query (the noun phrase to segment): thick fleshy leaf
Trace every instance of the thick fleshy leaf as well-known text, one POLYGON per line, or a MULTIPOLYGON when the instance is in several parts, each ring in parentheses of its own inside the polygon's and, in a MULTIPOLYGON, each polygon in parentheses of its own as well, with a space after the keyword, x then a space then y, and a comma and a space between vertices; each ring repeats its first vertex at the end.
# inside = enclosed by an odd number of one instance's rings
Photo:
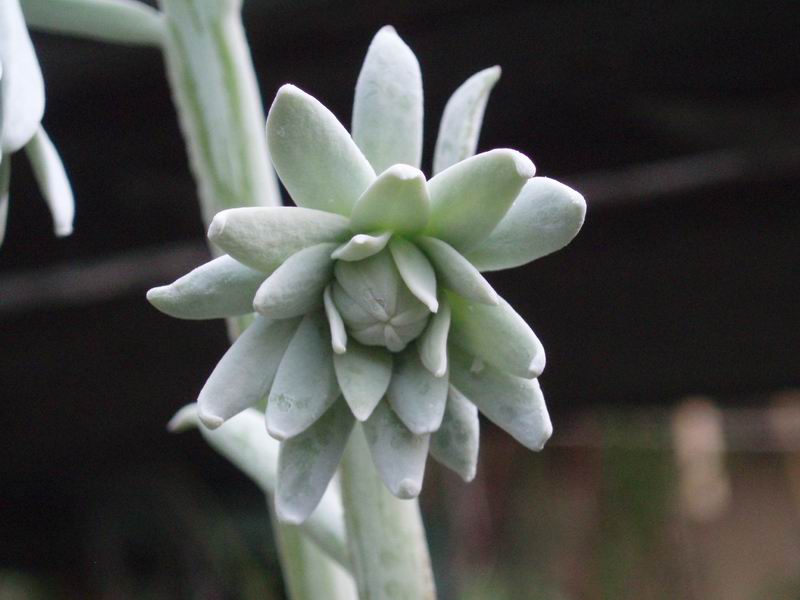
POLYGON ((52 215, 55 234, 61 237, 70 235, 73 230, 73 222, 75 209, 73 194, 62 162, 53 144, 43 129, 39 127, 34 135, 25 147, 28 156, 35 176, 52 215))
POLYGON ((385 232, 377 235, 357 234, 346 243, 338 247, 332 254, 333 259, 351 262, 363 260, 379 252, 385 248, 391 237, 391 232, 385 232))
POLYGON ((462 252, 470 251, 488 237, 509 209, 525 183, 536 172, 533 163, 521 153, 507 149, 496 149, 471 157, 452 166, 433 177, 428 183, 432 209, 429 223, 426 229, 427 234, 443 240, 462 252))
POLYGON ((417 239, 417 243, 425 252, 437 270, 442 286, 455 292, 465 298, 489 305, 496 305, 498 301, 498 296, 489 283, 472 264, 450 245, 435 238, 422 236, 417 239))
POLYGON ((519 377, 530 378, 539 377, 545 366, 545 354, 543 346, 534 333, 521 316, 501 297, 499 306, 491 306, 470 302, 453 294, 448 294, 447 298, 452 310, 452 323, 450 331, 451 348, 454 343, 473 356, 481 358, 501 370, 519 377))
POLYGON ((434 154, 433 171, 436 174, 453 165, 475 154, 486 105, 491 91, 501 74, 499 65, 482 70, 470 77, 455 91, 446 104, 440 125, 434 154))
POLYGON ((6 229, 9 195, 10 173, 10 159, 7 155, 4 159, 0 160, 0 246, 3 243, 6 229))
POLYGON ((412 498, 417 496, 421 490, 424 476, 425 465, 429 447, 429 435, 415 435, 406 427, 389 407, 387 402, 380 402, 370 417, 363 425, 364 431, 373 461, 381 478, 390 492, 398 498, 412 498))
POLYGON ((43 77, 25 22, 18 0, 1 0, 0 5, 0 60, 3 69, 2 92, 1 96, 3 122, 0 128, 2 135, 0 142, 4 154, 16 152, 28 143, 38 130, 44 111, 45 101, 43 77))
POLYGON ((422 81, 419 64, 413 52, 399 37, 393 27, 385 26, 376 34, 370 46, 356 84, 352 123, 353 138, 378 174, 392 165, 402 162, 419 168, 421 160, 423 127, 423 100, 422 81))
POLYGON ((436 377, 423 365, 416 348, 407 348, 404 352, 397 354, 395 360, 395 366, 387 393, 387 399, 397 415, 413 434, 420 435, 436 431, 441 424, 445 408, 448 386, 447 376, 436 377))
POLYGON ((283 521, 295 524, 299 524, 305 521, 318 505, 336 471, 354 423, 353 417, 346 403, 341 398, 318 420, 305 431, 281 444, 278 461, 277 492, 275 498, 275 506, 278 517, 283 521))
POLYGON ((360 197, 353 208, 350 225, 353 231, 366 232, 386 230, 404 234, 416 233, 426 226, 430 213, 430 201, 424 174, 416 168, 403 164, 395 164, 384 171, 360 197))
POLYGON ((565 185, 549 178, 535 177, 527 182, 512 206, 488 238, 466 256, 481 271, 490 271, 516 267, 545 256, 565 246, 576 236, 584 221, 586 210, 586 202, 581 194, 565 185))
MULTIPOLYGON (((279 442, 264 434, 263 413, 255 409, 247 409, 217 429, 199 428, 202 435, 210 445, 256 483, 266 495, 275 494, 278 466, 279 442)), ((345 528, 341 498, 335 486, 329 486, 312 516, 301 525, 303 533, 313 540, 340 564, 347 567, 350 563, 345 536, 345 528)), ((198 425, 196 404, 190 404, 179 410, 170 421, 168 427, 171 432, 180 432, 198 425)))
POLYGON ((185 319, 211 319, 242 315, 253 311, 253 298, 257 290, 266 277, 264 273, 243 265, 231 257, 224 255, 198 267, 169 285, 153 288, 147 292, 147 299, 155 307, 162 312, 173 317, 185 319))
POLYGON ((299 319, 277 321, 261 317, 257 317, 228 350, 217 365, 198 396, 198 414, 203 423, 210 428, 216 428, 226 420, 247 408, 252 407, 264 397, 272 384, 280 362, 297 328, 299 319))
POLYGON ((451 320, 451 312, 448 302, 443 298, 440 304, 439 311, 429 319, 426 329, 418 341, 418 351, 423 365, 436 377, 443 377, 447 371, 447 343, 451 320))
POLYGON ((304 316, 280 363, 269 396, 266 414, 267 429, 274 438, 284 440, 303 432, 322 415, 340 394, 335 378, 328 324, 322 311, 304 316))
POLYGON ((247 207, 221 211, 213 219, 208 231, 208 237, 213 243, 244 264, 266 273, 271 273, 289 257, 304 248, 321 243, 340 243, 346 240, 350 234, 347 219, 323 211, 294 207, 247 207))
POLYGON ((474 403, 485 416, 505 430, 522 444, 533 450, 541 450, 552 433, 552 426, 540 387, 537 379, 525 379, 503 372, 489 364, 484 364, 478 369, 473 368, 473 358, 456 348, 451 348, 451 368, 450 372, 452 384, 474 403))
POLYGON ((271 318, 283 319, 305 314, 323 305, 323 291, 332 278, 334 261, 330 256, 336 244, 320 244, 300 250, 290 257, 267 278, 256 292, 252 305, 256 311, 271 318))
POLYGON ((352 340, 346 353, 334 355, 334 365, 338 383, 347 402, 356 418, 360 421, 364 421, 369 418, 377 404, 385 394, 392 376, 393 360, 392 356, 386 349, 378 347, 366 347, 352 340))
POLYGON ((347 348, 347 336, 343 320, 336 307, 333 301, 329 285, 325 289, 323 294, 324 308, 330 329, 332 346, 334 353, 339 354, 346 352, 347 348))
POLYGON ((390 252, 401 277, 411 293, 419 299, 433 313, 437 312, 438 308, 436 277, 433 267, 423 253, 412 243, 402 238, 394 238, 389 245, 390 252))
POLYGON ((157 46, 161 44, 164 34, 164 19, 158 10, 138 0, 63 0, 54 5, 53 0, 25 0, 25 17, 30 26, 35 29, 113 43, 157 46))
POLYGON ((291 197, 298 206, 326 211, 349 216, 355 202, 375 178, 374 171, 349 134, 332 113, 316 99, 292 85, 283 85, 278 92, 267 117, 267 132, 269 149, 275 168, 291 197))
POLYGON ((430 453, 436 460, 462 477, 464 481, 469 482, 474 479, 477 467, 479 444, 479 420, 477 407, 468 400, 456 388, 451 385, 448 394, 447 405, 441 427, 431 436, 430 453))

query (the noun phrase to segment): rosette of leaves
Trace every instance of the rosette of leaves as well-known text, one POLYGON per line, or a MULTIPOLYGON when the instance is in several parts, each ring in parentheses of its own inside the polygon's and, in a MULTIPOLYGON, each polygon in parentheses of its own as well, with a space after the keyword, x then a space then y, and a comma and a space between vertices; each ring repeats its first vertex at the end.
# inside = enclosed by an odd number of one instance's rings
POLYGON ((41 125, 45 104, 44 84, 42 74, 18 0, 1 0, 0 5, 0 244, 3 240, 7 217, 12 154, 24 148, 28 156, 43 195, 51 211, 56 235, 65 236, 71 234, 74 211, 73 195, 63 166, 56 150, 41 125))
POLYGON ((479 72, 464 83, 447 102, 433 159, 435 175, 429 179, 420 171, 423 109, 421 77, 416 57, 389 26, 375 35, 356 85, 351 136, 326 107, 291 84, 280 88, 267 119, 268 144, 274 165, 296 207, 230 209, 217 214, 209 227, 209 239, 226 253, 172 283, 148 292, 150 303, 171 316, 193 319, 228 317, 257 311, 255 321, 223 356, 198 397, 198 415, 212 429, 266 397, 266 431, 281 442, 276 499, 277 514, 286 521, 301 522, 312 512, 335 472, 353 426, 360 421, 379 475, 393 495, 408 499, 420 493, 428 453, 469 482, 475 475, 479 438, 478 410, 530 449, 540 449, 553 431, 537 378, 545 366, 545 351, 531 328, 492 288, 480 272, 516 267, 559 249, 575 237, 584 220, 585 204, 580 194, 551 179, 534 177, 534 163, 516 150, 498 149, 474 155, 485 104, 500 71, 495 67, 479 72))

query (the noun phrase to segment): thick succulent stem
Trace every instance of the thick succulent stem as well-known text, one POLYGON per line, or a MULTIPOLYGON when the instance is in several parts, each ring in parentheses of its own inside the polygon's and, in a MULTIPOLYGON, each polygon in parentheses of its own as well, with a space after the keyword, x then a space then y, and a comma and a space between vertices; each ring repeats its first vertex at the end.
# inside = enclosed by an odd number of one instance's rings
MULTIPOLYGON (((276 178, 269 159, 264 130, 265 120, 251 60, 241 21, 239 3, 234 0, 159 0, 165 19, 165 36, 163 45, 168 77, 188 151, 191 168, 196 180, 204 222, 207 227, 215 214, 223 209, 247 206, 277 206, 281 204, 276 178)), ((320 585, 325 587, 324 597, 334 600, 348 600, 356 598, 352 583, 347 584, 348 575, 295 527, 283 524, 270 512, 288 592, 293 600, 314 600, 320 597, 320 585)), ((227 325, 232 340, 248 325, 247 319, 231 319, 227 325)))
POLYGON ((226 208, 249 206, 277 206, 281 204, 276 178, 270 162, 266 145, 265 119, 251 60, 241 21, 239 3, 234 0, 159 0, 166 20, 164 48, 168 76, 188 150, 191 167, 196 179, 205 222, 209 223, 214 214, 226 208))
MULTIPOLYGON (((358 598, 353 578, 342 566, 338 564, 317 545, 310 542, 298 527, 286 524, 276 529, 276 538, 280 559, 284 572, 286 590, 289 597, 296 599, 312 599, 331 598, 335 599, 358 598), (306 565, 311 571, 300 571, 295 565, 306 565)), ((270 510, 273 524, 278 522, 274 510, 270 510)))
POLYGON ((426 537, 417 500, 401 500, 391 495, 376 473, 361 425, 356 425, 342 461, 341 483, 346 525, 353 569, 361 600, 433 600, 436 595, 426 537))

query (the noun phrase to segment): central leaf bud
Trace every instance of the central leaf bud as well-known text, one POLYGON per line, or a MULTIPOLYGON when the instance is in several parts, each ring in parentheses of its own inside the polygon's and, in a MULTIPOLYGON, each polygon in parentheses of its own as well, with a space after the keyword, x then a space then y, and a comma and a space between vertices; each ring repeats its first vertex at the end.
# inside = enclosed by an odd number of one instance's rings
POLYGON ((342 260, 335 262, 335 280, 332 286, 332 298, 351 336, 359 342, 369 346, 383 346, 394 352, 399 352, 422 333, 431 314, 427 307, 414 296, 403 281, 388 250, 384 249, 378 253, 365 259, 352 262, 342 260))

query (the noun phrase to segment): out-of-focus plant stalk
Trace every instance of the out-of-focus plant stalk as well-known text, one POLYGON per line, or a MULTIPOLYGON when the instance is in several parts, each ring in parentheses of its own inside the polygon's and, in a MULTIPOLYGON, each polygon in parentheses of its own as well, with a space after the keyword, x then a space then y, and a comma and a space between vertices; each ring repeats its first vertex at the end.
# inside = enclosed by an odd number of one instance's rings
POLYGON ((22 0, 21 3, 28 26, 38 29, 114 43, 133 45, 160 46, 163 40, 163 19, 159 11, 137 0, 22 0))
MULTIPOLYGON (((207 227, 215 213, 228 208, 251 206, 279 206, 281 202, 276 178, 269 159, 265 136, 265 119, 251 59, 241 20, 240 3, 236 0, 159 0, 165 19, 165 35, 163 44, 167 73, 188 151, 191 168, 196 180, 204 222, 207 227)), ((312 542, 294 527, 280 523, 270 511, 288 591, 294 600, 314 600, 320 598, 318 585, 327 583, 324 596, 333 600, 354 599, 353 586, 341 585, 342 571, 312 542)), ((231 340, 248 324, 239 319, 229 325, 231 340)))
POLYGON ((191 167, 196 179, 205 222, 209 223, 214 214, 226 208, 249 206, 277 206, 281 204, 276 178, 269 159, 264 131, 265 119, 251 59, 240 17, 240 2, 233 0, 160 0, 166 23, 164 50, 167 72, 182 130, 187 144, 191 167))
POLYGON ((362 427, 356 424, 344 455, 341 468, 341 484, 347 532, 353 569, 360 600, 378 600, 387 598, 425 600, 434 600, 436 595, 425 532, 417 499, 403 500, 392 495, 378 476, 372 462, 362 427))

